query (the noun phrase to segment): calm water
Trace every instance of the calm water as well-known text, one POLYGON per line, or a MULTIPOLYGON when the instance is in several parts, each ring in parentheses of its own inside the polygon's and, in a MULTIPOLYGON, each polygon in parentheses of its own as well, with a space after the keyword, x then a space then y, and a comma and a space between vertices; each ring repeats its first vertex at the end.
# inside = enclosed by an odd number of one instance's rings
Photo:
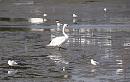
POLYGON ((59 30, 58 32, 55 27, 55 29, 40 29, 38 32, 38 29, 32 29, 24 31, 19 31, 13 30, 9 31, 9 30, 0 31, 0 81, 5 82, 129 82, 130 80, 130 55, 129 57, 130 51, 130 29, 128 28, 121 29, 115 28, 93 28, 95 29, 89 28, 68 28, 67 27, 66 32, 69 36, 69 40, 63 45, 61 46, 66 49, 57 50, 59 48, 45 47, 50 41, 54 37, 62 35, 62 32, 59 30), (7 64, 8 59, 13 59, 23 64, 18 68, 9 68, 7 64), (100 64, 96 66, 91 65, 90 60, 91 59, 93 59, 99 62, 100 64))

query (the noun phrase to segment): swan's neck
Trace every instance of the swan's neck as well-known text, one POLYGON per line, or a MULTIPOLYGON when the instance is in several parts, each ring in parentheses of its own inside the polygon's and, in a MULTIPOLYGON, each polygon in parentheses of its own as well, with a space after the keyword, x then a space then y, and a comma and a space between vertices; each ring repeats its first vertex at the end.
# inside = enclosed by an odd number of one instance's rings
POLYGON ((68 36, 65 32, 65 27, 67 26, 63 26, 63 34, 67 39, 68 37, 68 36))

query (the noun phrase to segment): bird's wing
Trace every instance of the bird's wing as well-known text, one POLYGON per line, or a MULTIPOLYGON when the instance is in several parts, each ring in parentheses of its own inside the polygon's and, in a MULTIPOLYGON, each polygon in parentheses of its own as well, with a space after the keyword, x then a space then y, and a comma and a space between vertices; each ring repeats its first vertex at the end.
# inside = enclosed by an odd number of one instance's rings
POLYGON ((13 64, 15 65, 19 64, 17 62, 13 61, 13 64))
POLYGON ((49 45, 52 46, 58 46, 62 44, 66 39, 64 36, 59 36, 61 37, 57 37, 53 39, 52 40, 49 45))

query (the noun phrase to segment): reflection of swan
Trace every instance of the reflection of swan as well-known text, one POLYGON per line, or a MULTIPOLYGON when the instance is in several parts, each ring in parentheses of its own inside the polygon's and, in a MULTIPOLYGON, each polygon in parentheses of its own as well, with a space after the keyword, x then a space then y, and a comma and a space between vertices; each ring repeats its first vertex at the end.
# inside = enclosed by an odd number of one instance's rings
POLYGON ((63 26, 63 35, 65 36, 54 37, 56 38, 52 39, 52 41, 46 46, 55 46, 53 47, 57 46, 59 47, 68 39, 68 35, 64 32, 65 31, 65 27, 69 26, 67 25, 69 24, 64 24, 63 26))
POLYGON ((65 59, 61 57, 63 56, 53 55, 50 55, 46 57, 49 57, 52 61, 53 59, 55 63, 59 64, 63 64, 68 65, 69 63, 70 62, 63 60, 65 59))
POLYGON ((100 63, 96 61, 92 59, 91 58, 91 63, 92 65, 96 65, 100 63))
POLYGON ((8 60, 8 65, 10 66, 14 66, 19 64, 13 60, 8 60))

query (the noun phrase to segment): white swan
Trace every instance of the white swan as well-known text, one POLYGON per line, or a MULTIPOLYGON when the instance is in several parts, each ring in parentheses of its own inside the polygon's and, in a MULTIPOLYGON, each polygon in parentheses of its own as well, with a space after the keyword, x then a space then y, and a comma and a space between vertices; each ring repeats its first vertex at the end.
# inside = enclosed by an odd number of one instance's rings
POLYGON ((92 59, 91 60, 91 64, 96 66, 96 65, 100 63, 92 59))
POLYGON ((8 60, 8 65, 11 66, 15 66, 19 64, 13 60, 8 60))
POLYGON ((69 24, 64 24, 63 27, 63 32, 62 30, 64 36, 54 37, 56 38, 52 39, 52 41, 46 46, 51 46, 55 47, 56 46, 60 47, 68 38, 69 37, 64 31, 65 31, 65 27, 69 26, 67 25, 69 24))

